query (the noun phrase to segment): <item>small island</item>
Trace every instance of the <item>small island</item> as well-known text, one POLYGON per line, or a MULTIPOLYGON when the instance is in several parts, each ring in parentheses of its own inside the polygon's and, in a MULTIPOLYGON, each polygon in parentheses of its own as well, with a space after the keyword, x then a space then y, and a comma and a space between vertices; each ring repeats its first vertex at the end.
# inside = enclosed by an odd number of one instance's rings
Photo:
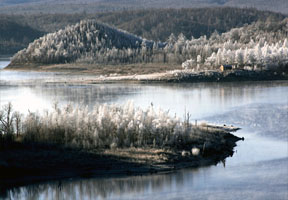
POLYGON ((86 107, 73 107, 69 105, 60 109, 56 104, 52 112, 38 113, 30 113, 24 116, 18 112, 13 112, 11 104, 4 106, 0 113, 0 151, 1 187, 7 187, 41 181, 75 177, 119 176, 134 175, 141 175, 160 172, 168 172, 182 168, 214 165, 221 161, 225 162, 225 158, 233 155, 233 149, 238 141, 242 139, 230 133, 240 129, 232 126, 220 126, 203 123, 199 124, 190 122, 190 114, 186 113, 184 120, 170 116, 168 111, 153 108, 152 105, 145 110, 136 107, 129 101, 124 106, 112 105, 99 105, 89 112, 86 107))

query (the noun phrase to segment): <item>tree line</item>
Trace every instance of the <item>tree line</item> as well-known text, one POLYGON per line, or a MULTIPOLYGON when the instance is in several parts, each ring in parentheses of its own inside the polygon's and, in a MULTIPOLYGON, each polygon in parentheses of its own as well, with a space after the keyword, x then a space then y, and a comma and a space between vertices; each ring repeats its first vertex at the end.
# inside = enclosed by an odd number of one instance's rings
POLYGON ((209 38, 216 30, 220 34, 228 31, 232 28, 239 28, 246 24, 250 24, 259 21, 265 24, 278 23, 283 20, 286 16, 282 14, 264 11, 259 11, 255 9, 225 8, 188 8, 186 9, 156 9, 129 11, 96 13, 55 14, 28 14, 16 15, 0 14, 0 24, 5 23, 9 25, 9 29, 2 25, 0 27, 0 45, 0 53, 15 53, 19 50, 25 47, 34 40, 45 34, 55 32, 69 25, 73 25, 83 20, 92 19, 101 22, 109 24, 119 29, 121 29, 150 40, 165 42, 172 32, 176 37, 182 32, 186 38, 191 39, 192 37, 197 38, 205 35, 209 38))
POLYGON ((235 28, 225 33, 221 34, 214 32, 209 39, 206 35, 198 38, 187 39, 184 34, 179 34, 177 37, 172 33, 165 42, 156 42, 145 39, 98 22, 94 20, 85 20, 57 32, 48 34, 36 40, 25 49, 17 53, 12 60, 12 64, 35 63, 47 64, 68 63, 74 62, 78 63, 95 64, 151 63, 175 63, 180 64, 184 62, 184 67, 188 68, 199 65, 208 69, 212 69, 222 64, 253 65, 255 64, 264 66, 271 65, 282 65, 286 63, 287 55, 288 18, 287 18, 278 23, 266 24, 259 22, 239 28, 235 28), (277 28, 277 31, 272 30, 277 28))

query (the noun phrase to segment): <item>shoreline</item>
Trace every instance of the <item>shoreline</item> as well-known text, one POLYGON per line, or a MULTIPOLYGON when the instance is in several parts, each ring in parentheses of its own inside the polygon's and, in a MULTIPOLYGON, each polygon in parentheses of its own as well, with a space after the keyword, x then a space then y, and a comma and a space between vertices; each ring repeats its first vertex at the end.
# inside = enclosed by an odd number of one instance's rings
MULTIPOLYGON (((0 189, 3 190, 15 187, 46 181, 67 179, 70 178, 83 178, 112 177, 136 175, 145 175, 157 173, 169 173, 176 170, 186 168, 193 168, 214 165, 233 155, 233 149, 236 145, 237 141, 245 139, 240 138, 227 131, 230 129, 217 128, 209 126, 209 128, 218 130, 209 134, 215 134, 215 138, 210 143, 204 142, 203 146, 203 138, 196 142, 193 146, 200 148, 200 153, 194 156, 191 152, 191 147, 183 147, 175 149, 167 148, 154 148, 150 146, 139 148, 132 147, 128 148, 106 149, 93 149, 87 150, 76 148, 70 148, 52 144, 28 143, 15 142, 1 147, 0 152, 0 158, 1 182, 0 189)), ((234 128, 229 131, 235 131, 239 128, 234 128)))
POLYGON ((270 71, 272 70, 255 71, 236 69, 238 70, 229 70, 222 72, 218 70, 209 70, 196 72, 192 70, 184 70, 178 65, 166 65, 162 63, 147 63, 145 64, 113 65, 102 66, 98 65, 68 64, 51 65, 37 66, 37 67, 29 65, 20 67, 8 65, 4 70, 13 71, 24 71, 47 72, 57 72, 62 73, 68 76, 70 75, 69 80, 65 79, 59 79, 44 81, 47 83, 68 83, 87 84, 110 83, 126 82, 149 83, 166 83, 173 82, 171 83, 192 82, 222 82, 245 81, 256 81, 279 80, 288 80, 288 73, 281 71, 270 71))

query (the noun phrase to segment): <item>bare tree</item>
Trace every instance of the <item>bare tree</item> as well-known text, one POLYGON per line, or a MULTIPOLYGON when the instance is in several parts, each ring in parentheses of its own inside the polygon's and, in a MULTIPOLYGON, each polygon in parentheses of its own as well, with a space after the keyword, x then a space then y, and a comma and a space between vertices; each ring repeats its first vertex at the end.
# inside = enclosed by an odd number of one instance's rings
POLYGON ((14 112, 13 114, 13 118, 15 122, 16 134, 17 138, 21 132, 21 117, 22 117, 20 113, 18 112, 14 112))
POLYGON ((4 109, 0 111, 0 133, 5 135, 6 139, 12 139, 14 130, 13 127, 13 122, 12 105, 10 102, 2 108, 4 109))

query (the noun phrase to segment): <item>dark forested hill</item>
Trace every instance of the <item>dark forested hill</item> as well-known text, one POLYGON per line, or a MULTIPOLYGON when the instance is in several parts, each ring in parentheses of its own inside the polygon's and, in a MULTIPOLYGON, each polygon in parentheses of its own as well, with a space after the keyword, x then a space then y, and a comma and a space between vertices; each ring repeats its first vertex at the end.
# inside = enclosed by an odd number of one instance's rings
POLYGON ((277 13, 259 11, 254 9, 242 9, 225 7, 227 8, 209 8, 187 9, 168 9, 152 10, 132 11, 128 11, 106 14, 98 14, 97 19, 133 33, 149 39, 165 41, 171 33, 178 36, 181 32, 188 38, 194 37, 198 38, 203 35, 210 36, 215 31, 221 33, 229 31, 231 28, 240 27, 246 24, 251 24, 252 22, 269 20, 277 23, 285 18, 285 16, 277 13))
POLYGON ((34 29, 26 25, 19 24, 15 22, 8 20, 4 19, 0 19, 0 54, 9 54, 14 53, 21 49, 25 47, 36 38, 37 38, 44 34, 40 31, 34 29))
POLYGON ((166 43, 162 43, 149 41, 128 33, 98 22, 94 20, 84 20, 76 24, 46 35, 29 44, 28 47, 20 51, 14 56, 9 67, 21 67, 25 66, 32 67, 43 65, 67 63, 90 64, 98 64, 102 65, 109 64, 153 63, 163 63, 182 64, 186 68, 198 66, 202 65, 202 69, 211 69, 219 67, 222 64, 236 64, 240 66, 248 65, 274 68, 284 67, 286 69, 288 65, 288 18, 276 23, 271 23, 259 21, 250 25, 246 25, 240 28, 234 28, 227 32, 222 34, 213 33, 209 39, 205 35, 198 38, 187 39, 182 33, 176 38, 172 33, 166 43))
POLYGON ((229 0, 223 5, 227 6, 240 7, 244 8, 251 7, 256 8, 260 10, 267 10, 279 12, 283 13, 288 14, 288 1, 286 0, 229 0))
POLYGON ((42 13, 79 13, 84 12, 89 13, 125 10, 152 9, 150 8, 192 8, 207 7, 218 6, 216 7, 229 6, 251 8, 256 8, 262 10, 267 10, 284 13, 288 14, 288 7, 287 0, 108 0, 63 0, 59 1, 55 0, 0 0, 0 13, 21 14, 27 13, 31 14, 42 13))
POLYGON ((23 4, 31 3, 42 2, 40 1, 44 2, 44 0, 0 0, 0 4, 1 6, 8 5, 23 4))
MULTIPOLYGON (((232 28, 238 27, 258 21, 273 23, 277 23, 285 18, 285 15, 266 11, 259 11, 255 9, 250 9, 230 8, 211 8, 177 9, 155 9, 149 10, 127 11, 102 13, 88 14, 83 13, 79 14, 48 14, 26 15, 0 15, 0 23, 9 20, 11 25, 9 26, 16 26, 12 24, 22 24, 18 31, 12 31, 0 26, 0 33, 8 35, 3 39, 6 41, 14 40, 14 35, 18 32, 25 33, 18 35, 19 39, 17 41, 19 45, 18 49, 27 45, 27 41, 31 41, 39 37, 39 34, 53 32, 65 27, 65 26, 75 24, 81 20, 86 19, 92 19, 109 24, 121 29, 148 39, 158 41, 166 41, 169 35, 172 33, 177 36, 182 32, 186 38, 190 39, 192 36, 198 39, 201 35, 205 35, 208 37, 215 31, 220 33, 229 31, 232 28), (26 31, 20 31, 23 27, 30 26, 30 29, 39 33, 37 34, 25 34, 26 31)), ((15 47, 11 48, 10 52, 15 52, 15 47)), ((4 52, 2 48, 2 52, 0 49, 0 54, 4 52)))

